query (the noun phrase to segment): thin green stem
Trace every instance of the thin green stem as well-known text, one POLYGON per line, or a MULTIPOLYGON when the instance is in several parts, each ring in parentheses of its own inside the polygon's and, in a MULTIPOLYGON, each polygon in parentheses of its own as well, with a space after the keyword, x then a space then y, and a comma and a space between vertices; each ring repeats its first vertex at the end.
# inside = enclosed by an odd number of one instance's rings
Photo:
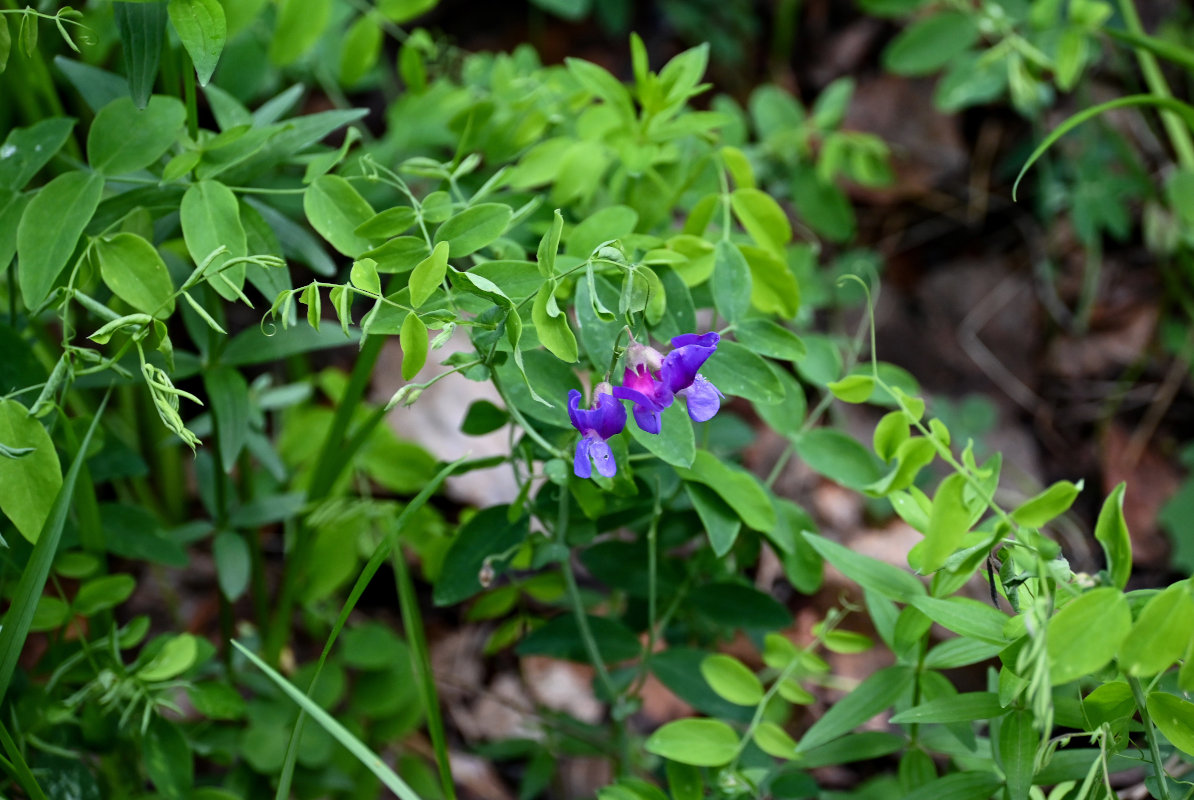
POLYGON ((1147 708, 1147 701, 1139 679, 1133 676, 1126 676, 1139 712, 1149 746, 1155 776, 1157 780, 1161 800, 1171 800, 1168 783, 1161 756, 1156 731, 1151 721, 1147 708))
MULTIPOLYGON (((1190 131, 1176 114, 1168 111, 1161 111, 1161 118, 1175 152, 1179 164, 1186 169, 1194 169, 1194 140, 1190 131)), ((1149 91, 1157 97, 1172 98, 1172 93, 1155 56, 1142 48, 1136 48, 1136 56, 1149 91)), ((1125 26, 1130 33, 1143 36, 1144 32, 1133 0, 1120 0, 1119 5, 1125 26)))

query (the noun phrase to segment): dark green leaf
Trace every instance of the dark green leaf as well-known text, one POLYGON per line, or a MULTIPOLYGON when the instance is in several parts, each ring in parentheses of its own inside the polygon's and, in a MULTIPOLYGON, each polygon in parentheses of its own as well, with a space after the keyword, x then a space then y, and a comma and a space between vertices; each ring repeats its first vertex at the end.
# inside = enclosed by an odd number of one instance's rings
POLYGON ((227 250, 210 262, 206 271, 212 288, 226 300, 236 300, 237 294, 223 279, 214 276, 218 272, 239 290, 244 284, 247 267, 242 263, 225 268, 227 260, 247 256, 247 240, 236 197, 228 187, 218 181, 204 180, 189 187, 183 197, 180 208, 180 215, 183 234, 188 251, 197 265, 202 263, 222 246, 227 250))
POLYGON ((722 239, 716 244, 713 274, 711 278, 711 287, 715 306, 719 314, 731 323, 737 322, 750 309, 751 291, 751 272, 746 260, 739 249, 728 240, 722 239))
MULTIPOLYGON (((192 749, 178 726, 155 713, 142 740, 142 757, 147 774, 161 796, 170 800, 183 800, 189 795, 194 779, 194 766, 192 749)), ((119 5, 136 5, 131 3, 122 3, 119 5)))
POLYGON ((153 2, 122 2, 114 4, 114 14, 121 41, 131 97, 137 108, 146 108, 157 76, 166 29, 167 13, 166 2, 153 2))
POLYGON ((904 570, 856 552, 838 543, 810 533, 803 533, 806 539, 818 553, 849 578, 864 588, 874 591, 888 598, 902 602, 910 602, 927 594, 921 581, 904 570))
POLYGON ((487 434, 499 429, 509 422, 509 413, 487 400, 477 400, 471 404, 461 425, 461 432, 471 436, 479 436, 487 434))
POLYGON ((903 666, 887 667, 875 672, 834 705, 811 726, 799 742, 799 752, 803 753, 825 744, 849 732, 859 725, 869 720, 893 704, 911 685, 915 678, 915 673, 911 668, 903 666))
POLYGON ((506 505, 488 507, 477 513, 460 528, 446 553, 440 575, 436 581, 433 597, 437 606, 458 604, 483 590, 479 577, 487 558, 494 557, 490 565, 495 574, 500 574, 509 561, 508 552, 524 540, 529 531, 528 519, 524 516, 510 522, 506 505))
POLYGON ((784 387, 765 360, 737 342, 721 340, 716 351, 702 368, 702 373, 727 396, 739 396, 757 403, 772 404, 781 402, 784 398, 784 387))
POLYGON ((780 630, 791 623, 791 616, 787 609, 770 595, 747 585, 736 583, 715 583, 704 586, 690 597, 689 602, 698 613, 719 625, 729 629, 742 629, 755 632, 780 630))
POLYGON ((716 555, 723 556, 731 550, 741 529, 741 520, 717 493, 708 487, 696 483, 688 482, 684 487, 706 531, 711 546, 716 555))
POLYGON ((0 186, 20 191, 60 149, 67 139, 75 123, 74 119, 63 117, 54 117, 42 120, 26 128, 14 128, 9 132, 0 148, 6 155, 0 162, 0 186))
POLYGON ((972 692, 937 698, 900 712, 892 717, 891 722, 903 724, 932 723, 945 723, 992 719, 1003 714, 1005 710, 1000 704, 998 694, 989 692, 972 692))
POLYGON ((26 207, 17 229, 17 251, 19 262, 19 283, 26 308, 35 309, 45 300, 73 253, 80 236, 97 209, 102 195, 104 180, 99 174, 73 171, 59 175, 39 190, 26 207))
POLYGON ((975 15, 962 12, 947 11, 928 16, 912 24, 893 40, 883 54, 883 63, 887 70, 900 75, 924 75, 939 69, 967 50, 980 36, 975 15))
MULTIPOLYGON (((589 653, 581 636, 575 614, 565 613, 552 618, 549 622, 531 633, 515 648, 518 655, 544 655, 584 663, 590 663, 589 653)), ((601 657, 607 664, 636 658, 640 653, 641 647, 634 633, 618 621, 606 617, 586 616, 587 623, 601 657)))
POLYGON ((134 233, 119 233, 95 240, 94 251, 98 259, 102 278, 114 294, 134 309, 164 319, 172 315, 175 307, 174 288, 166 264, 152 244, 134 233))
POLYGON ((369 241, 355 232, 357 228, 375 216, 374 209, 346 179, 333 175, 323 175, 313 181, 308 187, 303 197, 303 209, 313 228, 341 253, 352 258, 359 258, 373 247, 369 241))
POLYGON ((868 450, 847 434, 832 428, 816 428, 800 435, 796 443, 796 451, 800 458, 815 471, 846 487, 859 490, 878 479, 880 473, 875 458, 868 450))

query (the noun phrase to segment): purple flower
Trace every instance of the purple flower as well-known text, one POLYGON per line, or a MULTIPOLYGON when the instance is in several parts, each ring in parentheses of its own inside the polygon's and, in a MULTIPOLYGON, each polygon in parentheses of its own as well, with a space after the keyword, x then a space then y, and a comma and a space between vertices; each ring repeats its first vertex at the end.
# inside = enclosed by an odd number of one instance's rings
POLYGON ((661 429, 661 411, 673 403, 673 394, 663 382, 652 378, 646 364, 640 363, 633 368, 627 368, 624 373, 623 386, 613 388, 613 396, 621 400, 631 400, 634 404, 633 411, 634 417, 640 429, 647 433, 658 434, 661 429))
POLYGON ((590 478, 592 473, 592 463, 596 463, 597 471, 605 477, 614 477, 617 467, 607 440, 623 430, 626 420, 626 408, 608 392, 608 383, 598 386, 595 395, 595 409, 580 409, 581 392, 574 390, 569 391, 568 413, 572 424, 582 435, 576 446, 574 460, 574 473, 581 478, 590 478))
POLYGON ((686 399, 689 415, 694 421, 703 422, 713 417, 720 408, 720 400, 725 397, 716 387, 699 373, 699 369, 715 351, 720 338, 716 331, 703 334, 686 334, 672 338, 673 350, 664 357, 661 372, 662 382, 671 393, 682 396, 686 399))

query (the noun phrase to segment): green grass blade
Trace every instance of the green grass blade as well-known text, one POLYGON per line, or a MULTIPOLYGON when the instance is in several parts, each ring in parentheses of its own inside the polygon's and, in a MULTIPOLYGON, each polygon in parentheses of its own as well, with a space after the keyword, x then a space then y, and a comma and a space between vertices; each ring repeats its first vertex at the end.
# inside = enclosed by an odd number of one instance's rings
MULTIPOLYGON (((328 658, 337 639, 359 599, 380 567, 390 555, 393 544, 392 537, 385 537, 378 545, 358 577, 335 622, 322 651, 306 693, 307 698, 312 694, 328 658)), ((470 463, 463 458, 445 465, 410 502, 403 510, 395 522, 395 531, 401 531, 411 516, 419 510, 439 488, 445 479, 461 466, 470 463)), ((305 715, 301 709, 288 746, 275 797, 279 800, 285 800, 289 797, 305 715)))
POLYGON ((1054 143, 1078 126, 1107 111, 1131 106, 1153 106, 1174 112, 1179 115, 1188 127, 1194 130, 1194 108, 1190 105, 1172 98, 1160 97, 1150 94, 1137 94, 1104 103, 1085 110, 1070 117, 1050 133, 1032 153, 1023 166, 1013 186, 1013 200, 1015 200, 1019 183, 1030 168, 1054 143))
POLYGON ((5 763, 5 769, 11 772, 13 778, 31 800, 47 800, 46 795, 38 784, 19 749, 9 734, 7 728, 0 723, 0 742, 11 760, 5 763))
POLYGON ((90 442, 110 396, 110 391, 99 406, 71 464, 64 478, 62 485, 22 574, 0 630, 0 702, 4 699, 29 630, 37 604, 48 578, 90 442))
POLYGON ((1130 45, 1135 48, 1141 48, 1150 52, 1154 55, 1181 65, 1190 70, 1194 70, 1194 51, 1173 43, 1144 34, 1139 34, 1115 28, 1105 28, 1104 32, 1110 37, 1130 45))
POLYGON ((421 800, 411 787, 374 753, 317 704, 238 641, 232 640, 232 644, 251 662, 261 670, 322 727, 380 779, 383 784, 403 800, 421 800))
POLYGON ((455 788, 453 783, 442 714, 431 665, 430 655, 414 588, 402 550, 397 544, 398 533, 401 529, 396 526, 390 538, 394 543, 392 556, 400 602, 400 608, 405 632, 412 651, 412 656, 427 717, 427 724, 444 793, 447 800, 456 800, 455 788))

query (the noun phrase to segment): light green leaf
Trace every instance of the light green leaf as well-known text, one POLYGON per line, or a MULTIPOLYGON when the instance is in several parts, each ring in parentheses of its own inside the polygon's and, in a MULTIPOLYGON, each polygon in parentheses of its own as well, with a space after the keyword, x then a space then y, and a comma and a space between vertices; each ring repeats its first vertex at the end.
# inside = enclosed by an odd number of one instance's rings
POLYGON ((555 305, 554 296, 554 280, 543 284, 537 292, 532 308, 532 319, 539 340, 554 356, 567 363, 575 363, 578 358, 578 350, 576 338, 569 326, 566 315, 558 312, 554 316, 549 313, 550 306, 555 305))
POLYGON ((1164 671, 1185 654, 1190 642, 1194 640, 1194 605, 1189 580, 1173 584, 1149 600, 1133 625, 1130 632, 1120 647, 1117 656, 1118 666, 1130 675, 1138 677, 1150 677, 1164 671))
POLYGON ((840 400, 850 403, 862 403, 869 399, 874 390, 875 384, 873 377, 869 375, 857 374, 847 376, 840 380, 828 383, 827 388, 840 400))
POLYGON ((713 690, 724 699, 737 705, 753 706, 762 701, 764 693, 762 684, 758 677, 740 661, 729 655, 719 653, 707 656, 701 663, 700 670, 702 675, 713 690))
POLYGON ((966 487, 966 478, 958 473, 953 473, 943 480, 934 497, 928 528, 920 551, 922 572, 932 572, 941 568, 949 556, 957 550, 971 523, 971 513, 964 499, 964 491, 966 487))
POLYGON ((791 225, 784 211, 772 197, 761 190, 753 189, 736 189, 731 196, 731 203, 734 214, 742 226, 757 244, 782 260, 786 246, 792 239, 791 225))
MULTIPOLYGON (((141 755, 147 775, 161 797, 177 800, 189 797, 194 781, 194 760, 192 748, 177 725, 158 714, 153 715, 141 741, 141 755)), ((127 2, 120 5, 132 5, 127 2)))
POLYGON ((964 597, 941 598, 918 596, 911 599, 913 605, 931 619, 949 630, 968 638, 993 644, 1008 644, 1003 631, 1009 618, 1002 612, 988 604, 964 597))
POLYGON ((29 448, 33 451, 18 459, 0 457, 0 485, 6 488, 0 492, 0 509, 29 542, 36 543, 39 535, 49 516, 62 484, 61 466, 53 443, 45 428, 37 419, 30 417, 26 408, 16 400, 0 400, 0 442, 11 448, 29 448))
POLYGON ((215 70, 227 38, 227 25, 223 7, 218 0, 170 0, 168 7, 169 18, 193 63, 200 86, 206 86, 215 70))
POLYGON ((286 66, 296 61, 312 49, 322 36, 331 18, 333 0, 280 0, 276 18, 276 25, 269 49, 269 60, 277 66, 286 66))
POLYGON ((1174 695, 1159 691, 1150 693, 1147 700, 1147 708, 1152 722, 1174 746, 1186 754, 1194 756, 1194 704, 1174 695))
POLYGON ((166 265, 155 247, 145 239, 133 233, 119 233, 95 241, 94 249, 99 261, 102 279, 117 297, 129 304, 133 309, 164 319, 172 315, 175 307, 174 288, 166 265))
POLYGON ((680 404, 674 403, 662 411, 660 434, 650 434, 643 432, 636 424, 630 423, 627 428, 633 438, 649 452, 669 464, 683 468, 691 467, 696 454, 695 439, 691 420, 680 404))
POLYGON ((1104 502, 1096 523, 1095 536, 1102 545, 1107 561, 1107 567, 1113 584, 1122 590, 1126 585, 1132 569, 1132 555, 1131 542, 1123 511, 1124 494, 1126 490, 1126 483, 1120 483, 1108 496, 1104 502))
POLYGON ((361 81, 377 63, 383 40, 383 31, 370 14, 363 14, 351 25, 343 38, 340 60, 340 82, 347 87, 351 87, 361 81))
POLYGON ((554 213, 551 226, 541 239, 537 251, 537 267, 540 274, 545 278, 551 278, 555 273, 555 264, 563 227, 563 220, 560 210, 556 209, 554 213))
POLYGON ((1035 762, 1039 741, 1039 735, 1036 729, 1032 712, 1027 710, 1015 710, 1003 718, 999 730, 998 743, 998 757, 1005 775, 1008 797, 1012 800, 1027 800, 1033 781, 1035 762))
POLYGON ((1062 684, 1094 673, 1110 661, 1130 631, 1132 622, 1129 604, 1120 589, 1104 587, 1092 590, 1072 600, 1060 609, 1049 622, 1046 631, 1047 652, 1050 665, 1050 680, 1053 685, 1062 684))
POLYGON ((402 373, 403 379, 409 381, 422 369, 426 361, 429 344, 427 328, 417 314, 411 313, 406 316, 400 330, 400 345, 403 353, 402 366, 402 373))
POLYGON ((374 210, 348 181, 336 175, 323 175, 311 182, 303 196, 303 208, 308 220, 318 233, 342 254, 357 259, 372 248, 369 240, 357 234, 356 229, 375 216, 374 210))
POLYGON ((417 265, 410 275, 409 282, 412 305, 417 308, 423 305, 426 301, 441 285, 446 275, 450 247, 447 242, 439 242, 435 246, 431 254, 417 265))
POLYGON ((739 740, 734 730, 727 724, 718 720, 689 718, 669 722, 654 732, 646 741, 645 748, 650 753, 682 763, 697 766, 718 766, 728 763, 737 752, 739 740))
POLYGON ((796 441, 796 450, 801 459, 815 471, 848 488, 861 490, 879 478, 879 468, 875 459, 868 450, 846 433, 832 428, 815 428, 801 434, 796 441))
POLYGON ((774 722, 764 721, 754 731, 753 738, 756 745, 767 754, 777 758, 792 759, 796 757, 796 743, 786 731, 774 722))
POLYGON ((139 679, 148 682, 171 680, 189 669, 195 662, 198 652, 198 643, 195 635, 184 633, 170 637, 149 662, 139 669, 136 674, 139 679))
POLYGON ((82 584, 72 602, 72 608, 75 614, 87 617, 116 606, 128 599, 136 587, 136 580, 129 574, 115 574, 92 579, 82 584))
POLYGON ((794 362, 803 359, 807 352, 803 341, 793 332, 768 319, 750 319, 741 321, 735 325, 734 333, 738 341, 751 350, 761 355, 794 362))
POLYGON ((1082 481, 1077 484, 1062 480, 1055 483, 1014 510, 1011 515, 1013 520, 1023 526, 1035 528, 1041 527, 1066 511, 1073 503, 1082 489, 1082 481))
POLYGON ((438 4, 439 0, 378 0, 377 9, 383 16, 391 22, 400 25, 410 21, 434 9, 438 4))
POLYGON ((491 243, 504 233, 513 218, 513 211, 509 206, 498 203, 483 203, 467 209, 453 216, 440 225, 435 233, 434 242, 448 242, 453 256, 458 258, 469 255, 491 243))
POLYGON ((55 177, 35 194, 26 207, 17 228, 17 253, 19 261, 19 284, 26 308, 35 309, 45 300, 73 253, 80 236, 94 214, 102 196, 104 180, 98 173, 71 171, 55 177))

